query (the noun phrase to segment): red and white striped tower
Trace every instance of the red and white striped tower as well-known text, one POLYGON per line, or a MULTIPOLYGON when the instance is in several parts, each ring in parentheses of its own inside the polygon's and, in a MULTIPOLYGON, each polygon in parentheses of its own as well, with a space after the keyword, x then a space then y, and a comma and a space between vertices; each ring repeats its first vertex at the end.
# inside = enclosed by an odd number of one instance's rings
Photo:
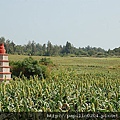
POLYGON ((0 45, 0 81, 6 80, 10 80, 11 78, 10 66, 9 65, 8 54, 6 54, 6 49, 5 51, 4 45, 2 42, 0 45))

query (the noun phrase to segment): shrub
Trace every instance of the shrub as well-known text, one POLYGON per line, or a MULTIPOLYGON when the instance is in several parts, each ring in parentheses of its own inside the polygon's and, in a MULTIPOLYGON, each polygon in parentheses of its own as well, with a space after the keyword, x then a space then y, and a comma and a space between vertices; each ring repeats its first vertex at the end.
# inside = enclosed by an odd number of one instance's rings
POLYGON ((20 78, 22 74, 23 75, 28 78, 30 78, 30 76, 32 76, 36 75, 41 79, 46 77, 46 73, 47 69, 44 65, 44 67, 40 65, 38 61, 33 59, 32 57, 28 57, 30 58, 26 58, 22 61, 12 62, 14 61, 10 62, 10 63, 12 67, 11 66, 11 71, 13 76, 20 76, 20 78))
POLYGON ((48 65, 46 66, 50 65, 53 65, 53 63, 50 58, 44 58, 40 59, 39 63, 43 65, 48 65))

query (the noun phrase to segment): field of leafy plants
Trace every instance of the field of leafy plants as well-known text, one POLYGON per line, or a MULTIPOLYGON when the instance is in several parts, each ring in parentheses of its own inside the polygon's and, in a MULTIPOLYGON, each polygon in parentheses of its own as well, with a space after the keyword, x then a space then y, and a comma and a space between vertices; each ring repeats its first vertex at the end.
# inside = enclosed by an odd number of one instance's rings
MULTIPOLYGON (((22 78, 17 77, 13 80, 9 80, 11 81, 9 83, 3 82, 0 83, 0 111, 5 112, 61 112, 68 112, 66 111, 74 112, 78 111, 79 112, 120 112, 120 59, 118 58, 92 58, 60 57, 51 57, 51 59, 55 65, 49 70, 49 76, 45 79, 39 80, 38 76, 30 77, 29 80, 26 77, 22 76, 22 78)), ((10 60, 11 60, 13 56, 9 56, 10 60)))

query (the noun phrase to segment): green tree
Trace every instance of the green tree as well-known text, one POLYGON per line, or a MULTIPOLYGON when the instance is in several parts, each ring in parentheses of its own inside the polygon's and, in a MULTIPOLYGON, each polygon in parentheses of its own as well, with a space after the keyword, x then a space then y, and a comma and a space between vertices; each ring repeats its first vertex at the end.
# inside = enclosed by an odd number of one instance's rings
POLYGON ((3 37, 0 38, 0 43, 5 43, 5 38, 3 37))
POLYGON ((35 55, 36 53, 36 44, 33 40, 31 46, 32 49, 31 52, 31 55, 35 55))
POLYGON ((30 44, 32 44, 30 40, 26 46, 26 50, 25 50, 29 56, 30 55, 32 54, 32 45, 30 44))
POLYGON ((15 53, 19 55, 23 54, 24 53, 23 50, 23 46, 19 45, 16 45, 15 48, 15 53))
POLYGON ((91 56, 95 55, 95 51, 92 49, 90 50, 88 50, 88 54, 91 56))
POLYGON ((46 44, 43 44, 42 49, 44 57, 45 56, 47 51, 47 49, 46 44))
POLYGON ((6 53, 10 53, 9 52, 10 40, 9 39, 7 40, 6 41, 5 43, 6 53))
POLYGON ((49 56, 52 56, 53 54, 53 46, 50 41, 48 41, 47 46, 47 54, 45 55, 49 56))
POLYGON ((15 52, 15 46, 16 46, 14 42, 13 41, 9 43, 11 44, 7 45, 9 46, 8 53, 10 54, 14 54, 15 52))
POLYGON ((72 47, 71 43, 67 41, 65 48, 65 50, 66 54, 67 54, 71 53, 72 49, 72 47))

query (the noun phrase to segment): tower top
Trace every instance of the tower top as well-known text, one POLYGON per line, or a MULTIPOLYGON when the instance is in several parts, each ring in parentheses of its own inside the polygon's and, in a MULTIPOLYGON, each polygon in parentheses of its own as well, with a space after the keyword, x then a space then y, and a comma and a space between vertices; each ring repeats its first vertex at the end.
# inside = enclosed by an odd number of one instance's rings
POLYGON ((0 54, 5 54, 6 52, 5 48, 4 47, 4 43, 0 43, 0 54))

